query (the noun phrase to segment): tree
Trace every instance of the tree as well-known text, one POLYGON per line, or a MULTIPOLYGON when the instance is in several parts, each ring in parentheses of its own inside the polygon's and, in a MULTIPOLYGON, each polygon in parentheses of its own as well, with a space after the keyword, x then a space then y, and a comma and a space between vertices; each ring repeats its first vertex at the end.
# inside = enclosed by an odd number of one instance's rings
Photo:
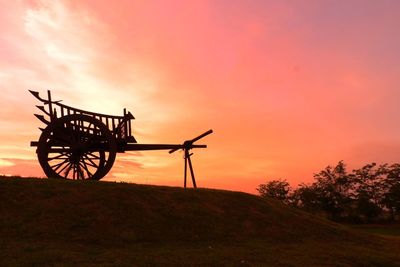
POLYGON ((385 180, 384 181, 383 187, 385 188, 385 193, 384 193, 382 202, 383 202, 385 206, 390 212, 392 219, 396 219, 395 218, 396 215, 400 215, 400 164, 394 164, 387 168, 387 176, 385 180))
POLYGON ((361 169, 353 170, 352 179, 354 192, 353 193, 356 204, 356 211, 355 213, 359 216, 363 217, 370 221, 377 218, 382 214, 384 205, 383 203, 383 199, 386 190, 384 184, 387 174, 387 165, 381 165, 377 168, 375 163, 364 165, 361 169))
POLYGON ((321 202, 320 204, 318 188, 313 184, 314 185, 307 185, 303 183, 304 184, 300 184, 298 188, 294 190, 292 194, 290 196, 290 203, 294 206, 304 209, 306 211, 314 213, 322 211, 321 202))
POLYGON ((269 197, 280 200, 281 201, 287 203, 288 201, 288 195, 291 189, 290 185, 289 184, 286 180, 273 180, 271 181, 270 181, 265 184, 260 184, 256 189, 259 193, 261 197, 269 197))
POLYGON ((312 184, 316 191, 318 200, 323 210, 327 212, 332 219, 337 220, 341 219, 346 213, 350 213, 352 199, 351 197, 352 187, 352 183, 351 178, 347 173, 345 165, 343 161, 339 161, 339 163, 335 167, 329 166, 325 168, 325 169, 314 175, 316 181, 312 184))

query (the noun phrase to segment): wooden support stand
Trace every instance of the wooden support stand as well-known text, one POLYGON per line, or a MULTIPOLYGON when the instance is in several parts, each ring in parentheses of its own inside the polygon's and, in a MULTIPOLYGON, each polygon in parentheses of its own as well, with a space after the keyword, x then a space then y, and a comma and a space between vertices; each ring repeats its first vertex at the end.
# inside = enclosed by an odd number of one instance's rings
POLYGON ((190 156, 194 155, 192 154, 194 153, 189 153, 189 149, 186 148, 184 149, 185 153, 184 158, 185 162, 184 167, 184 188, 186 188, 187 182, 187 166, 189 163, 190 174, 191 172, 192 183, 194 188, 198 188, 197 187, 194 174, 193 168, 190 156))

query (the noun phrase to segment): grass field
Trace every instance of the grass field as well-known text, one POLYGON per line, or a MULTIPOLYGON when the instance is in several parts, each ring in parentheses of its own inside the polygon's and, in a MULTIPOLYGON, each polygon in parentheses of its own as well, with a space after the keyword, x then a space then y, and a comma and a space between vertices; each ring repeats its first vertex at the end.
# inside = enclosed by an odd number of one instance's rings
POLYGON ((203 189, 189 189, 104 182, 9 178, 1 177, 0 185, 0 266, 386 266, 400 266, 400 237, 371 234, 372 231, 339 225, 285 206, 274 200, 264 200, 253 195, 237 192, 203 189))
POLYGON ((370 233, 386 236, 400 237, 400 224, 396 223, 398 224, 375 224, 359 225, 351 226, 352 228, 356 229, 370 233))

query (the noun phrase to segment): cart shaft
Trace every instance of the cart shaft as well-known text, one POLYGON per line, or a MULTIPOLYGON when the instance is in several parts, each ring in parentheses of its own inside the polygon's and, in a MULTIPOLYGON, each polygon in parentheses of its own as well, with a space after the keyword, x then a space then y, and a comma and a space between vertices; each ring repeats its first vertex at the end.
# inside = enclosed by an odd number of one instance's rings
MULTIPOLYGON (((129 143, 124 146, 124 150, 127 151, 131 151, 150 150, 165 150, 178 149, 182 149, 185 147, 181 144, 141 144, 133 143, 129 143)), ((191 148, 205 148, 208 146, 204 145, 192 145, 191 148)))

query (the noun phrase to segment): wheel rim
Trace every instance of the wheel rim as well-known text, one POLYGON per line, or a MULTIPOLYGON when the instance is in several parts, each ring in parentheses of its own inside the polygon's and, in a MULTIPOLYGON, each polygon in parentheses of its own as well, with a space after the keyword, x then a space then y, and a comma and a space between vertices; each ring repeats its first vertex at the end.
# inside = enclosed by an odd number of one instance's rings
POLYGON ((84 179, 98 180, 105 176, 111 168, 115 160, 116 152, 116 145, 114 137, 106 126, 101 121, 89 116, 77 114, 62 117, 51 123, 43 132, 39 140, 37 152, 40 163, 46 175, 50 178, 58 178, 78 180, 86 180, 84 179))

